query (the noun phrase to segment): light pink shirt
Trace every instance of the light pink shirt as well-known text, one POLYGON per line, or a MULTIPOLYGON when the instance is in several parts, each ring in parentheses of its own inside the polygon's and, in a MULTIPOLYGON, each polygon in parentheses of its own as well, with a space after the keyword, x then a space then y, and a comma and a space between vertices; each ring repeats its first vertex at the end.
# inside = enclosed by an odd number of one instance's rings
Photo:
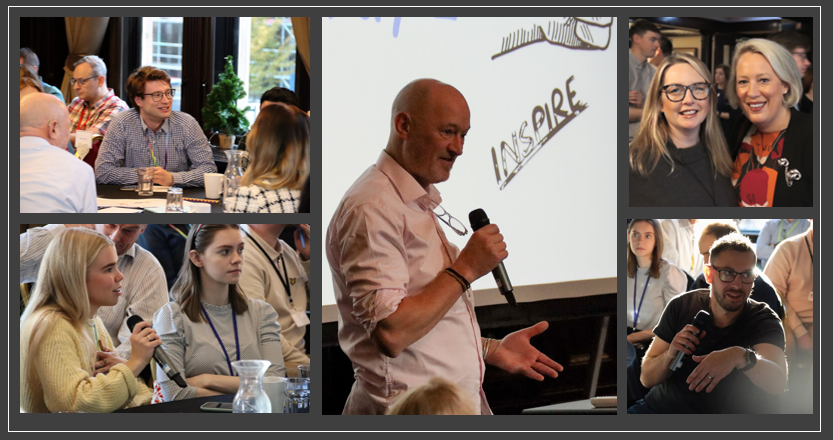
POLYGON ((425 383, 434 376, 439 376, 459 385, 483 414, 491 414, 482 389, 485 366, 481 354, 480 329, 476 319, 471 289, 462 295, 437 325, 425 336, 405 349, 397 358, 386 357, 372 344, 371 335, 378 322, 393 314, 404 297, 417 295, 458 257, 459 249, 448 241, 432 211, 441 201, 439 192, 430 184, 427 193, 413 177, 386 153, 382 152, 375 166, 371 166, 346 193, 328 228, 326 250, 332 273, 339 313, 339 341, 342 349, 352 361, 356 380, 344 409, 344 414, 383 414, 399 394, 425 383))

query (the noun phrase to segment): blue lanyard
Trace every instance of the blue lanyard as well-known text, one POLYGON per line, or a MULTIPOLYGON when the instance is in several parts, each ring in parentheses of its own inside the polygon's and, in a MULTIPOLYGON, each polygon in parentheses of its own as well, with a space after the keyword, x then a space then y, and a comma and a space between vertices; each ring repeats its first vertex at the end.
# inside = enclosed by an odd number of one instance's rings
POLYGON ((633 326, 634 330, 638 329, 637 325, 639 316, 644 298, 650 279, 650 275, 648 275, 645 286, 643 290, 642 295, 637 309, 636 300, 637 283, 638 271, 634 276, 633 302, 634 314, 634 321, 633 326))
MULTIPOLYGON (((230 374, 230 376, 235 376, 234 370, 232 368, 231 364, 230 359, 224 345, 217 332, 209 316, 203 306, 201 304, 201 308, 213 332, 221 347, 226 358, 230 374)), ((237 324, 236 319, 236 314, 232 306, 232 314, 235 337, 236 351, 237 361, 240 361, 240 348, 239 344, 237 324)))

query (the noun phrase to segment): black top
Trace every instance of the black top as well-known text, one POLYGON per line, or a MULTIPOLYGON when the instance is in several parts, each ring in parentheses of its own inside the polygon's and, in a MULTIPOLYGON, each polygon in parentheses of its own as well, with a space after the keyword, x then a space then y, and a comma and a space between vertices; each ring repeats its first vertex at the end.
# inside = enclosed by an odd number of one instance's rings
MULTIPOLYGON (((779 317, 784 317, 784 310, 782 302, 770 280, 763 272, 759 272, 758 276, 755 280, 750 298, 755 301, 767 304, 779 317)), ((709 289, 710 285, 706 281, 702 272, 693 283, 689 286, 689 290, 705 289, 709 289)))
MULTIPOLYGON (((650 408, 658 412, 679 414, 702 413, 780 413, 780 397, 767 393, 752 383, 745 373, 734 370, 719 383, 711 393, 690 391, 686 380, 698 364, 688 356, 683 356, 683 365, 664 382, 652 388, 645 398, 650 408)), ((734 346, 746 347, 764 343, 772 344, 784 351, 785 335, 781 321, 767 305, 749 299, 736 322, 724 328, 711 327, 693 353, 699 356, 734 346)), ((703 310, 710 311, 709 302, 710 290, 702 289, 681 294, 669 301, 658 324, 654 330, 657 337, 670 344, 676 334, 693 321, 698 311, 703 310)))
POLYGON ((718 113, 729 113, 729 119, 724 119, 718 116, 725 136, 728 136, 731 130, 733 123, 742 115, 742 111, 739 109, 733 109, 725 93, 725 90, 717 88, 717 100, 716 107, 718 113))
POLYGON ((667 147, 674 164, 674 169, 671 173, 671 166, 666 160, 661 158, 653 171, 647 178, 640 175, 632 169, 629 172, 629 207, 708 207, 712 206, 737 207, 737 200, 729 178, 716 174, 705 147, 701 142, 690 148, 679 149, 669 140, 667 147))
POLYGON ((813 101, 806 97, 806 95, 802 95, 801 99, 799 102, 798 107, 799 111, 805 113, 809 114, 813 114, 813 101))
MULTIPOLYGON (((813 206, 813 192, 814 166, 813 150, 814 146, 813 137, 813 120, 812 116, 790 108, 791 116, 785 135, 781 157, 788 159, 790 170, 797 169, 801 174, 801 178, 792 182, 792 186, 788 186, 784 174, 784 169, 779 166, 773 201, 773 206, 777 207, 790 206, 813 206)), ((743 115, 734 126, 732 132, 727 138, 731 156, 734 161, 737 157, 744 137, 753 124, 743 115)))

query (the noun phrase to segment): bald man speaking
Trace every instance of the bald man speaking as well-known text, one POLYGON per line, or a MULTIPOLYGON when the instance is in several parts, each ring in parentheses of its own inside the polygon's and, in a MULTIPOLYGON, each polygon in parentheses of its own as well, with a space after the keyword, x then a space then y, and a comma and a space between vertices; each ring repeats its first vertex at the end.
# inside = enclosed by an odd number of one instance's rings
POLYGON ((469 231, 440 205, 442 199, 434 184, 448 180, 454 163, 463 152, 463 143, 470 126, 470 113, 466 100, 456 88, 433 79, 419 79, 405 86, 393 101, 389 141, 377 161, 346 192, 328 228, 326 250, 333 277, 339 313, 339 344, 352 362, 356 379, 343 414, 383 414, 401 393, 426 383, 431 377, 440 376, 458 385, 482 414, 491 414, 482 387, 486 363, 538 380, 557 376, 563 367, 531 346, 529 339, 547 329, 546 321, 496 340, 481 338, 470 283, 493 270, 508 254, 497 224, 488 225, 474 232, 462 251, 446 239, 444 227, 464 236, 469 231))
POLYGON ((60 213, 97 212, 95 183, 93 169, 66 151, 70 135, 70 124, 69 115, 65 105, 55 96, 42 93, 37 93, 26 96, 20 101, 20 213, 36 213, 53 212, 60 213))

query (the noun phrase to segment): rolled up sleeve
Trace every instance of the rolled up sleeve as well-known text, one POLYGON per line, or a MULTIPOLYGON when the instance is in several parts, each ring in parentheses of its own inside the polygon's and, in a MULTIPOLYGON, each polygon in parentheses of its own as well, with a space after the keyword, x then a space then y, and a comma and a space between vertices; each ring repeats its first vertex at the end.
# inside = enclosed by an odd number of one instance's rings
POLYGON ((341 275, 346 282, 353 305, 352 315, 369 333, 373 332, 378 322, 393 314, 406 294, 409 279, 407 253, 404 242, 403 224, 398 217, 381 206, 366 204, 355 208, 346 218, 341 232, 341 275))

